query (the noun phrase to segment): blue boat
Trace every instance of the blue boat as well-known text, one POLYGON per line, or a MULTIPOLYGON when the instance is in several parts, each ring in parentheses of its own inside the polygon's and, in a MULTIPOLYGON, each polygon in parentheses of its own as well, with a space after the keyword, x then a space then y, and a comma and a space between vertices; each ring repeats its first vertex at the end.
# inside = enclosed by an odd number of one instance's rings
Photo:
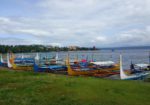
POLYGON ((56 72, 63 71, 67 71, 67 67, 63 65, 43 65, 39 66, 36 64, 34 64, 34 71, 37 72, 56 72))
POLYGON ((67 73, 67 66, 63 65, 64 64, 60 64, 58 63, 63 60, 58 59, 58 53, 56 53, 56 56, 52 58, 48 59, 46 56, 45 59, 43 59, 40 57, 39 56, 38 52, 35 57, 35 61, 36 61, 34 64, 34 71, 37 72, 54 72, 52 73, 62 72, 67 73))
POLYGON ((149 76, 149 73, 145 72, 136 73, 128 75, 124 72, 122 64, 122 55, 120 55, 120 78, 123 80, 136 80, 145 78, 148 74, 149 76))
POLYGON ((15 58, 14 61, 15 64, 20 65, 28 65, 33 66, 35 61, 34 58, 15 58))

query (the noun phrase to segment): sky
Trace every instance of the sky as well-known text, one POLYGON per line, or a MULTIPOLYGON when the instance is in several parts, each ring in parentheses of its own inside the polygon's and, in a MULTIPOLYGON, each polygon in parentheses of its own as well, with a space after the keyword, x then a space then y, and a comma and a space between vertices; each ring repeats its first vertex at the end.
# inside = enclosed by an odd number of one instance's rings
POLYGON ((149 46, 150 44, 150 0, 0 0, 0 44, 14 45, 27 44, 27 45, 34 44, 38 44, 60 46, 80 46, 89 47, 93 46, 100 47, 111 47, 134 46, 149 46))

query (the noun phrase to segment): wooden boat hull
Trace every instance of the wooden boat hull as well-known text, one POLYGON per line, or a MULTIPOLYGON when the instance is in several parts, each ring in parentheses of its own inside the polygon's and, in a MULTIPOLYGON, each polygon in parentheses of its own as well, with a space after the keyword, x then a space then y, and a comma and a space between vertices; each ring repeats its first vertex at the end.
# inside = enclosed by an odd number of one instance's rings
POLYGON ((103 75, 107 76, 105 75, 112 75, 118 73, 118 67, 114 68, 98 69, 96 70, 80 70, 80 68, 75 70, 69 65, 68 66, 68 75, 72 76, 85 75, 90 76, 101 75, 105 76, 103 75), (117 69, 117 73, 116 71, 117 69))
POLYGON ((106 68, 98 68, 98 70, 103 70, 106 71, 104 70, 111 71, 118 71, 118 73, 120 68, 119 65, 115 65, 114 67, 106 68))
POLYGON ((97 74, 102 75, 114 74, 112 73, 114 72, 119 71, 120 67, 119 65, 115 65, 114 67, 108 68, 93 68, 92 66, 87 68, 89 68, 89 70, 81 70, 81 68, 77 69, 75 69, 71 67, 69 58, 66 59, 66 64, 68 69, 67 72, 68 70, 68 75, 73 76, 77 76, 82 75, 93 76, 97 74))
POLYGON ((24 70, 29 71, 33 70, 33 66, 22 66, 24 65, 20 66, 15 65, 17 64, 12 64, 12 69, 15 70, 24 70))

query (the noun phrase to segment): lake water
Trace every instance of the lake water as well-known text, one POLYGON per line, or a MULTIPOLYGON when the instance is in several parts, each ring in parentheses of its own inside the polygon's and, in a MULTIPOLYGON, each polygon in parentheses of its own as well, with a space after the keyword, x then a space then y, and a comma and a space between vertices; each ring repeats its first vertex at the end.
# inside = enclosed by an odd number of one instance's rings
MULTIPOLYGON (((57 52, 59 57, 60 58, 64 60, 68 53, 69 53, 71 59, 74 59, 78 57, 78 59, 85 59, 97 61, 106 61, 110 60, 116 62, 116 63, 119 62, 119 57, 120 53, 122 54, 123 58, 123 65, 124 69, 126 69, 130 68, 131 60, 134 63, 149 63, 149 55, 150 49, 137 49, 131 50, 132 49, 128 50, 113 50, 115 51, 110 50, 106 50, 92 51, 77 51, 61 52, 57 52)), ((39 54, 41 58, 46 57, 51 58, 55 56, 56 54, 56 52, 49 52, 47 53, 39 53, 39 54)), ((33 57, 37 54, 33 53, 27 53, 24 55, 28 56, 32 56, 33 57)), ((19 56, 21 54, 15 54, 19 56)))

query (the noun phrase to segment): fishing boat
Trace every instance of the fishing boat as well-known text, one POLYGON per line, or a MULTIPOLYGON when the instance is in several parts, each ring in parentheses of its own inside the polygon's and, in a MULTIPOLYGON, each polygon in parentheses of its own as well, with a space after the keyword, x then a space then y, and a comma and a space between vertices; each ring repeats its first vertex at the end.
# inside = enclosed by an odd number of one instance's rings
POLYGON ((39 59, 39 61, 34 63, 34 71, 37 72, 49 72, 58 73, 62 73, 66 74, 67 68, 65 64, 64 66, 61 62, 60 64, 60 61, 64 62, 62 60, 58 58, 58 56, 57 52, 55 58, 49 59, 45 58, 44 60, 41 60, 40 57, 39 58, 37 54, 35 58, 37 60, 38 57, 39 59))
POLYGON ((86 66, 86 67, 82 65, 82 66, 79 64, 78 63, 74 65, 70 65, 70 62, 69 55, 66 60, 66 64, 68 69, 67 68, 68 75, 73 76, 85 75, 86 76, 93 76, 97 75, 102 76, 107 76, 112 74, 113 73, 109 70, 106 69, 102 70, 104 69, 99 69, 92 67, 86 66))
POLYGON ((132 61, 130 65, 130 69, 129 73, 133 74, 136 73, 140 73, 141 72, 150 70, 149 64, 143 63, 133 64, 132 61))
POLYGON ((135 64, 131 63, 133 62, 131 60, 130 69, 129 71, 128 69, 128 73, 131 74, 139 73, 145 71, 143 69, 135 64))
POLYGON ((120 55, 120 79, 125 80, 133 80, 142 79, 148 75, 149 73, 142 72, 140 73, 136 73, 128 75, 124 72, 123 67, 122 59, 122 55, 120 55))
POLYGON ((64 65, 40 65, 34 64, 34 71, 37 72, 50 72, 55 73, 62 72, 63 73, 64 71, 64 74, 67 69, 68 68, 64 65))
POLYGON ((73 61, 77 61, 75 63, 80 65, 80 67, 84 67, 96 69, 101 70, 107 70, 113 72, 119 73, 119 68, 120 70, 119 66, 120 68, 119 63, 116 63, 112 61, 94 61, 92 56, 92 60, 90 60, 89 62, 88 57, 87 55, 86 59, 81 59, 80 61, 76 58, 77 59, 73 61))
POLYGON ((8 53, 7 55, 8 67, 13 69, 16 70, 33 70, 34 60, 33 58, 25 58, 23 57, 19 58, 15 58, 14 55, 10 57, 10 56, 8 53))
POLYGON ((148 71, 150 70, 150 51, 149 54, 149 58, 148 56, 149 60, 149 63, 141 63, 133 64, 131 60, 130 70, 131 68, 131 73, 135 73, 139 72, 148 71))
POLYGON ((19 59, 17 58, 13 61, 15 61, 12 65, 14 70, 33 70, 34 60, 33 58, 25 58, 21 59, 23 58, 19 59))

